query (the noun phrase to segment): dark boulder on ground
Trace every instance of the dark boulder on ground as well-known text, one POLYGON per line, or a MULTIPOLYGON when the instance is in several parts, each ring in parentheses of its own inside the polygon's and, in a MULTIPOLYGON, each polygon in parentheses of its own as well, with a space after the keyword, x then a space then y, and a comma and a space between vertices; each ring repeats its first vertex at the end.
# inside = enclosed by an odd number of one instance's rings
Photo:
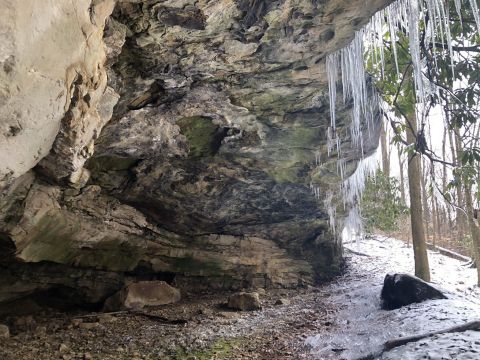
POLYGON ((385 278, 381 294, 382 308, 389 310, 396 309, 409 304, 421 302, 432 299, 446 299, 447 297, 440 291, 428 283, 414 276, 407 274, 387 274, 385 278))

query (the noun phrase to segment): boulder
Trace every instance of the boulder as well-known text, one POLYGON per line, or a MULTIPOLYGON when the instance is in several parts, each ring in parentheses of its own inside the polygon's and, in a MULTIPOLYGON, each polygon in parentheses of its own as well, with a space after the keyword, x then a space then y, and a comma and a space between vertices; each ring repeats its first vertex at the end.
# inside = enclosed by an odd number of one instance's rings
POLYGON ((275 305, 289 305, 290 303, 291 302, 287 299, 283 298, 280 298, 275 301, 275 305))
POLYGON ((9 327, 5 325, 1 324, 0 325, 0 338, 8 338, 10 335, 9 327))
POLYGON ((124 309, 140 309, 146 306, 158 306, 177 302, 181 299, 180 291, 163 281, 138 281, 128 285, 106 300, 104 304, 104 311, 112 311, 124 309))
POLYGON ((244 292, 240 292, 234 294, 229 297, 227 307, 234 310, 247 311, 256 310, 261 309, 261 305, 258 293, 254 292, 250 293, 244 292))
POLYGON ((439 290, 434 287, 430 284, 414 276, 407 274, 387 274, 385 278, 381 294, 382 308, 389 310, 396 309, 409 304, 422 302, 427 300, 436 299, 446 299, 447 297, 439 290))

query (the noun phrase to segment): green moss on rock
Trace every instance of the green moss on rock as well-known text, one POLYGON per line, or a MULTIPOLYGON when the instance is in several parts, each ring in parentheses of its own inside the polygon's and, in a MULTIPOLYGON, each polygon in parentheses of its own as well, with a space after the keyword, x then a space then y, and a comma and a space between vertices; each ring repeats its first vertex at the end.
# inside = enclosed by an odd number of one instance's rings
POLYGON ((200 116, 192 116, 190 117, 185 117, 180 119, 175 123, 181 128, 181 133, 186 136, 189 146, 189 157, 209 157, 215 155, 220 146, 221 140, 218 135, 219 126, 212 123, 212 118, 200 116))

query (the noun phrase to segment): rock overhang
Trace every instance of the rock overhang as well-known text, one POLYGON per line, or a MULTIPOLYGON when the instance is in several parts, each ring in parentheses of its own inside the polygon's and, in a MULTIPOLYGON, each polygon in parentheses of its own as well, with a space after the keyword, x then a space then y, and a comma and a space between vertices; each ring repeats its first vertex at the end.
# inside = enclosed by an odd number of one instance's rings
MULTIPOLYGON (((324 191, 337 190, 340 180, 336 168, 336 158, 327 157, 326 129, 329 125, 327 80, 324 59, 327 54, 347 44, 353 37, 353 32, 367 22, 372 14, 387 3, 375 0, 366 5, 357 1, 211 1, 207 2, 119 0, 106 24, 100 56, 106 56, 104 70, 109 80, 97 102, 91 102, 89 87, 95 87, 94 82, 72 81, 81 98, 70 111, 80 123, 63 120, 52 150, 45 160, 31 172, 14 181, 4 196, 7 216, 2 218, 3 233, 15 244, 17 256, 27 262, 52 261, 74 267, 96 268, 103 271, 134 272, 138 267, 148 268, 151 273, 177 273, 179 282, 202 279, 223 288, 253 285, 294 286, 326 278, 339 271, 341 264, 341 246, 328 229, 328 215, 321 201, 312 196, 309 186, 312 181, 324 191), (79 125, 91 129, 78 138, 79 125), (324 162, 316 165, 317 156, 324 162)), ((340 106, 338 126, 345 134, 344 153, 352 173, 361 154, 350 147, 346 128, 350 109, 340 106)), ((376 148, 374 135, 366 148, 376 148)), ((95 1, 97 7, 109 1, 95 1)))

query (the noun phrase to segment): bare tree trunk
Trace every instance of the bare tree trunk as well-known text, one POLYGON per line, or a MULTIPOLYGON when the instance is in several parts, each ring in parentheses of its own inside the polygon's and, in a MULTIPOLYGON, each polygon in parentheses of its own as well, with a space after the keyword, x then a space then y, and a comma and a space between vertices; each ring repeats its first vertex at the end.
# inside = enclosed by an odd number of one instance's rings
POLYGON ((438 217, 437 213, 436 204, 435 205, 436 200, 432 193, 431 200, 431 209, 432 229, 432 243, 434 247, 436 246, 437 236, 437 221, 438 217))
MULTIPOLYGON (((464 207, 463 195, 461 186, 456 186, 456 193, 457 197, 456 202, 457 203, 456 218, 457 232, 458 240, 462 239, 465 232, 465 216, 461 209, 464 207)), ((452 160, 454 164, 457 164, 460 154, 459 149, 461 146, 460 140, 458 134, 454 133, 455 137, 455 142, 452 134, 453 130, 448 132, 451 149, 452 155, 452 160)))
POLYGON ((384 174, 387 178, 390 176, 390 158, 387 145, 387 135, 386 131, 387 123, 383 123, 381 127, 380 138, 381 145, 382 159, 382 170, 384 174))
POLYGON ((467 213, 467 217, 470 234, 472 238, 472 244, 474 254, 474 258, 477 264, 477 285, 480 286, 480 229, 478 221, 475 217, 474 212, 472 192, 472 185, 469 183, 465 185, 465 201, 467 213))
POLYGON ((397 145, 398 160, 399 164, 400 178, 400 185, 401 199, 404 205, 405 203, 406 205, 406 194, 405 190, 404 173, 404 161, 401 154, 401 149, 399 145, 397 145))
MULTIPOLYGON (((409 155, 408 164, 408 176, 410 199, 412 237, 412 241, 414 253, 415 267, 415 275, 420 278, 426 281, 430 281, 430 277, 429 264, 423 222, 421 191, 421 182, 420 155, 413 153, 409 155)), ((416 140, 417 126, 415 116, 409 120, 411 126, 407 126, 407 142, 410 144, 414 144, 416 140)))
POLYGON ((429 234, 430 230, 430 225, 431 221, 430 210, 428 205, 427 186, 427 178, 428 176, 427 167, 424 159, 420 158, 419 165, 420 163, 421 179, 422 206, 424 215, 425 227, 425 235, 427 239, 431 236, 429 234))
POLYGON ((442 240, 443 233, 443 229, 442 224, 446 222, 446 218, 445 213, 444 211, 441 211, 441 207, 439 205, 438 200, 435 196, 436 221, 437 223, 437 242, 442 240))
MULTIPOLYGON (((447 206, 447 208, 443 208, 442 215, 444 221, 438 223, 441 228, 441 237, 445 237, 446 233, 445 229, 447 220, 448 222, 448 228, 451 229, 453 228, 453 222, 450 213, 450 207, 447 206), (440 226, 443 223, 444 226, 440 226)), ((447 162, 446 153, 447 133, 448 127, 445 123, 443 134, 442 143, 442 156, 443 162, 447 162)), ((442 164, 442 191, 444 194, 447 193, 447 168, 446 163, 442 164)), ((437 203, 437 214, 438 212, 438 201, 437 203)))
MULTIPOLYGON (((442 190, 445 194, 447 190, 447 169, 446 164, 447 163, 443 163, 442 168, 442 190)), ((443 133, 442 144, 442 160, 445 162, 447 161, 446 156, 446 143, 447 129, 447 125, 445 124, 443 133)))

